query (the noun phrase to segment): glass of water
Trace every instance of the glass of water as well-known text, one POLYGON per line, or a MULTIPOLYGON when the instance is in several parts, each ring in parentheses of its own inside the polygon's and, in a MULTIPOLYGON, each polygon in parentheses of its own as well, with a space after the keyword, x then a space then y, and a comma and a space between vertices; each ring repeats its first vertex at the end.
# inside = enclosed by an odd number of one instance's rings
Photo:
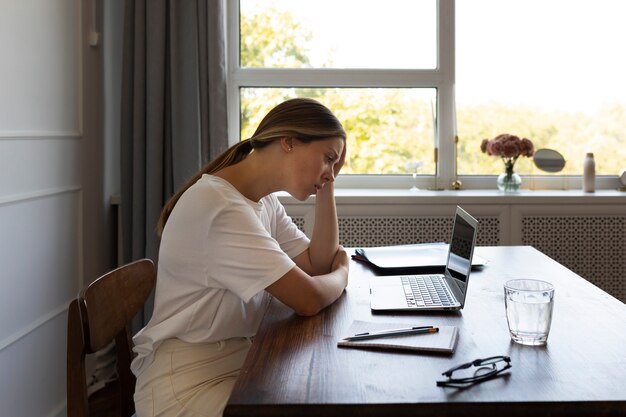
POLYGON ((551 325, 554 300, 554 285, 544 281, 531 279, 516 279, 508 281, 504 284, 505 306, 510 336, 513 341, 521 344, 538 346, 546 344, 551 325))

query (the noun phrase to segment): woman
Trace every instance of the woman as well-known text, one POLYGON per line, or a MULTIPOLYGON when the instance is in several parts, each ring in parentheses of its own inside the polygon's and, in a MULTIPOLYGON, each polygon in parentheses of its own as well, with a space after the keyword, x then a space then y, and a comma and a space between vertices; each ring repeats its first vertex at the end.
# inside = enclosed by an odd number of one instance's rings
POLYGON ((171 198, 162 211, 158 226, 161 238, 154 310, 151 320, 134 338, 137 355, 131 366, 137 377, 135 400, 138 416, 220 416, 267 305, 264 299, 268 292, 302 316, 314 315, 337 299, 346 287, 348 274, 348 255, 338 244, 338 232, 333 182, 344 162, 346 153, 346 135, 339 121, 326 107, 311 99, 291 99, 277 106, 266 115, 252 137, 233 146, 206 166, 171 198), (284 190, 302 202, 315 193, 315 224, 310 241, 292 222, 273 193, 284 190))

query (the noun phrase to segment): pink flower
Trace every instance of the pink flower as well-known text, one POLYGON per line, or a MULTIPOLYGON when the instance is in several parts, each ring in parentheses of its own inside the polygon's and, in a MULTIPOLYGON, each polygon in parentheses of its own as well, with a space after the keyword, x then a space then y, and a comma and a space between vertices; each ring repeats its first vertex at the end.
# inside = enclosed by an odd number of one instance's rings
POLYGON ((509 134, 501 134, 491 139, 483 139, 480 146, 482 152, 490 155, 499 156, 508 159, 516 159, 521 156, 531 157, 534 153, 534 147, 532 142, 526 138, 521 139, 517 136, 509 134))
POLYGON ((522 155, 528 157, 529 157, 533 156, 534 152, 534 148, 533 144, 529 139, 525 138, 523 138, 520 145, 522 150, 522 155))
POLYGON ((487 146, 489 142, 489 140, 484 138, 480 146, 482 152, 485 153, 487 152, 487 146))

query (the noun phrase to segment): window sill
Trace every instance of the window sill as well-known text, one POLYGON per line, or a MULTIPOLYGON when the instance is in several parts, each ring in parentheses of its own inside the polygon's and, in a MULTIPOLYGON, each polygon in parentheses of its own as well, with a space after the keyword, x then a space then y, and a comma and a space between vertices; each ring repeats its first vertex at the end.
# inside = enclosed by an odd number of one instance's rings
MULTIPOLYGON (((580 190, 522 190, 514 194, 504 194, 494 189, 451 190, 435 191, 424 189, 413 191, 408 189, 350 188, 335 189, 335 198, 338 205, 348 204, 359 205, 424 204, 574 204, 578 203, 587 204, 626 204, 626 192, 615 190, 597 190, 592 193, 586 193, 580 190)), ((282 204, 293 205, 311 205, 315 203, 315 195, 304 202, 300 202, 286 193, 282 192, 277 194, 282 204)))

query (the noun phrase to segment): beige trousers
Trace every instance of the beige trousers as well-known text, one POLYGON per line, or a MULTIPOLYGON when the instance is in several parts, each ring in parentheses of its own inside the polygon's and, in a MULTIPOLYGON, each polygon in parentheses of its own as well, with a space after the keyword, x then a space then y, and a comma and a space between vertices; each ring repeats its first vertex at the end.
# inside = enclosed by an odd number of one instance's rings
POLYGON ((174 339, 165 340, 157 349, 153 363, 138 377, 134 397, 137 417, 207 417, 222 416, 227 401, 251 344, 251 340, 247 338, 235 338, 215 343, 189 343, 174 339))

